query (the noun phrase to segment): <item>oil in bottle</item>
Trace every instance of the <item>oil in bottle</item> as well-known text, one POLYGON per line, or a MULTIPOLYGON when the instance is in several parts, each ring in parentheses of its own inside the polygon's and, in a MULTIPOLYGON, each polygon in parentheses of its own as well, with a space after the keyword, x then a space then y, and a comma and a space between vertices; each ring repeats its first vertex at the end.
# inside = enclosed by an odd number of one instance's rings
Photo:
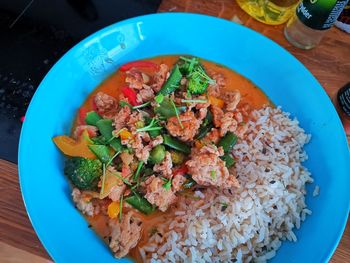
POLYGON ((242 9, 251 16, 257 20, 266 24, 275 25, 282 24, 286 22, 294 13, 299 0, 237 0, 237 2, 242 9))

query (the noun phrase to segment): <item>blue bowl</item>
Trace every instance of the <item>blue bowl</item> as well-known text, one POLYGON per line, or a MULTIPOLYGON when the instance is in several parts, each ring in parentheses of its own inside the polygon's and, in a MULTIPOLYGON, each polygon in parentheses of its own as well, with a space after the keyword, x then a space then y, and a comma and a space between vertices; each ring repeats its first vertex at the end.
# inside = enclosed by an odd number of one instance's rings
MULTIPOLYGON (((266 93, 274 103, 298 118, 300 124, 307 132, 312 134, 312 141, 305 147, 310 159, 304 164, 312 173, 316 183, 308 186, 307 204, 313 212, 296 232, 298 243, 284 242, 281 248, 272 262, 325 262, 329 260, 341 237, 348 216, 350 195, 350 155, 345 135, 335 109, 322 87, 307 69, 289 53, 274 42, 247 28, 231 22, 211 17, 200 15, 177 13, 179 14, 159 14, 133 18, 110 26, 101 30, 79 43, 62 57, 45 77, 32 100, 28 110, 21 134, 19 152, 19 168, 21 189, 28 214, 35 230, 44 246, 55 262, 116 262, 107 247, 93 231, 87 227, 87 223, 74 207, 70 197, 70 187, 63 173, 63 157, 52 142, 51 137, 69 133, 75 113, 91 91, 122 64, 129 61, 167 54, 190 54, 223 64, 250 79, 266 93), (317 198, 312 197, 312 190, 316 184, 320 186, 320 194, 317 198)), ((124 259, 119 262, 126 262, 130 259, 124 259)))

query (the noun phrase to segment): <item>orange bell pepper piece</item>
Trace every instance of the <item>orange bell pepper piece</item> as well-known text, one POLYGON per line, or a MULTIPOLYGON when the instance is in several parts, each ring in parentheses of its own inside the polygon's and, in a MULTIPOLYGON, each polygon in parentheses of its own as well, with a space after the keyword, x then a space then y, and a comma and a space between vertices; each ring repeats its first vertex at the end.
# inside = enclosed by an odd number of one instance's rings
POLYGON ((82 157, 90 159, 95 159, 96 157, 94 153, 92 153, 88 147, 91 143, 89 139, 89 135, 87 130, 84 130, 78 141, 77 141, 73 139, 68 136, 57 136, 53 138, 53 140, 56 145, 65 155, 73 157, 82 157))
POLYGON ((224 106, 224 101, 221 99, 217 98, 213 96, 208 96, 209 100, 209 103, 214 106, 216 106, 220 108, 223 108, 224 106))
POLYGON ((108 211, 108 216, 112 219, 117 217, 120 211, 120 203, 118 202, 112 201, 114 202, 111 202, 108 206, 107 213, 108 211))
POLYGON ((122 140, 130 139, 129 138, 133 135, 126 129, 124 129, 120 131, 119 135, 122 140))
POLYGON ((195 147, 199 149, 203 147, 205 144, 200 140, 195 140, 194 143, 195 143, 195 147))

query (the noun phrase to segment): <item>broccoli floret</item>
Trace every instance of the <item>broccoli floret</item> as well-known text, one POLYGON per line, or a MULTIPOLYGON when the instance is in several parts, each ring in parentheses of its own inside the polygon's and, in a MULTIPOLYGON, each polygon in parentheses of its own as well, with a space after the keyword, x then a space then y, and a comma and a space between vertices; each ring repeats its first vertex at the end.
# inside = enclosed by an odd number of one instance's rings
POLYGON ((96 190, 100 177, 102 174, 102 163, 97 159, 88 159, 80 157, 74 157, 66 160, 65 164, 64 173, 78 189, 83 190, 96 190))
POLYGON ((189 79, 187 90, 192 94, 203 94, 207 90, 209 83, 207 80, 196 74, 193 74, 189 79))
POLYGON ((213 80, 208 76, 203 67, 199 61, 199 59, 195 57, 189 58, 185 57, 181 57, 178 63, 179 63, 180 67, 180 71, 186 76, 188 80, 188 84, 187 89, 189 93, 198 95, 199 94, 204 94, 207 89, 209 85, 210 84, 214 83, 214 80, 213 80))

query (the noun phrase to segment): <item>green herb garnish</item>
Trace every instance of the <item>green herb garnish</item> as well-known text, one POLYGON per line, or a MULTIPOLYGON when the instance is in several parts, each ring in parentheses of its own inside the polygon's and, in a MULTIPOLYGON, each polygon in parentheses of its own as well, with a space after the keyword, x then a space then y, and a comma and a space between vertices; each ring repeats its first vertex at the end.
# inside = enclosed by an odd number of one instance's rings
POLYGON ((153 118, 150 123, 146 126, 141 128, 139 128, 136 130, 137 132, 152 131, 164 129, 162 128, 164 127, 158 126, 158 120, 154 118, 153 118))
POLYGON ((183 63, 180 66, 180 71, 184 74, 188 75, 192 73, 195 67, 199 65, 199 61, 198 58, 194 57, 190 58, 180 56, 180 62, 182 59, 183 63))
POLYGON ((208 101, 209 100, 194 99, 182 99, 181 102, 186 103, 207 103, 208 101))
POLYGON ((180 66, 180 71, 181 69, 182 73, 186 75, 188 82, 187 89, 187 93, 194 94, 203 94, 207 89, 209 84, 213 84, 216 82, 212 79, 211 79, 205 71, 203 67, 200 63, 198 58, 187 58, 181 57, 180 60, 184 61, 180 66))
POLYGON ((123 177, 121 176, 117 173, 110 173, 115 176, 119 179, 125 184, 129 186, 132 186, 132 183, 123 177))
POLYGON ((133 180, 136 182, 139 177, 141 169, 142 169, 144 162, 142 161, 141 160, 138 164, 135 174, 133 176, 133 180))
POLYGON ((121 195, 120 202, 120 206, 119 217, 119 221, 123 220, 122 219, 122 215, 123 205, 123 195, 121 195))
POLYGON ((102 180, 101 193, 104 193, 104 189, 106 174, 106 167, 105 163, 102 163, 102 170, 103 172, 102 176, 102 180))
POLYGON ((178 121, 181 128, 184 129, 182 122, 180 118, 178 110, 173 100, 171 99, 170 101, 172 105, 176 115, 178 121))
POLYGON ((108 167, 117 156, 118 156, 120 152, 116 152, 110 159, 106 164, 106 167, 108 167))
POLYGON ((140 105, 134 106, 132 108, 133 110, 145 107, 151 104, 151 102, 149 101, 140 105))

